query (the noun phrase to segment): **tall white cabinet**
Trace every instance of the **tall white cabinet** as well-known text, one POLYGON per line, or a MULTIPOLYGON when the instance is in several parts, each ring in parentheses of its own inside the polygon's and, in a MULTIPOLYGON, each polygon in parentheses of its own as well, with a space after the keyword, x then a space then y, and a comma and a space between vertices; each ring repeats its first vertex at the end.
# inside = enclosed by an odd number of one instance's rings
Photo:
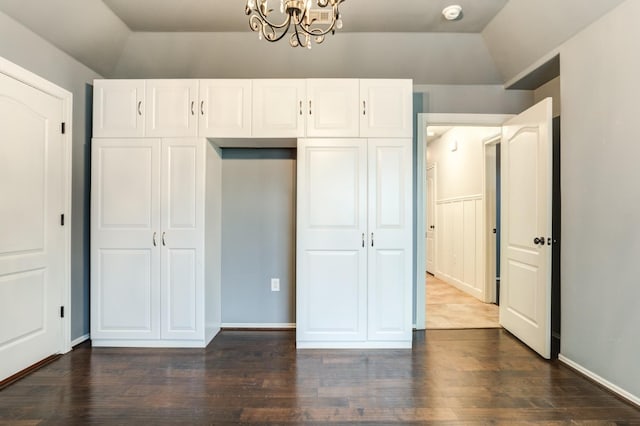
POLYGON ((411 139, 353 139, 302 139, 298 143, 297 280, 297 343, 299 348, 346 347, 410 347, 412 338, 412 250, 411 139))
POLYGON ((181 139, 168 138, 112 139, 94 138, 92 149, 92 237, 91 241, 92 303, 91 335, 94 346, 163 346, 204 347, 218 331, 219 325, 212 321, 205 321, 205 309, 216 309, 216 285, 205 285, 205 257, 207 250, 216 252, 215 242, 205 244, 206 226, 215 227, 216 213, 206 216, 207 149, 214 150, 204 139, 191 138, 181 139))

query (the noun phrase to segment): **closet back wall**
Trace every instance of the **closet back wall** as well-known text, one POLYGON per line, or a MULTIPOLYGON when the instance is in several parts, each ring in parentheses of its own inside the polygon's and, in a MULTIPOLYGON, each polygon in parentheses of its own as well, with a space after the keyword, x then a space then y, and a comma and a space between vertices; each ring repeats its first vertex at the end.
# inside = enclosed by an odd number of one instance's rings
POLYGON ((296 149, 238 149, 224 148, 222 154, 222 326, 281 326, 295 323, 295 201, 296 149), (280 292, 271 292, 271 278, 280 278, 280 292))

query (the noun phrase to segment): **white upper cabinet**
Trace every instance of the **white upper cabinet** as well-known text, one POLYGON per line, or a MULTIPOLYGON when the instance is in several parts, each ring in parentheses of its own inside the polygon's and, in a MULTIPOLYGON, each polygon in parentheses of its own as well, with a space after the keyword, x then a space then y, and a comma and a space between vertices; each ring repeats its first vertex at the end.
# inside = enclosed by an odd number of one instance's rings
POLYGON ((307 99, 306 112, 307 120, 306 133, 308 137, 359 137, 359 79, 309 79, 307 83, 307 99))
POLYGON ((198 80, 182 79, 170 79, 166 80, 159 79, 146 81, 146 129, 145 136, 150 137, 185 137, 198 135, 198 117, 197 113, 198 105, 198 80))
POLYGON ((384 137, 411 137, 413 132, 412 125, 412 80, 372 79, 362 79, 360 83, 360 136, 369 138, 384 137))
POLYGON ((198 106, 199 122, 199 137, 251 137, 251 96, 252 84, 251 80, 241 79, 215 79, 213 80, 200 80, 200 101, 198 106))
POLYGON ((95 80, 94 85, 93 122, 93 137, 144 137, 145 80, 95 80))
POLYGON ((306 84, 305 80, 287 79, 262 79, 253 81, 253 104, 252 127, 252 137, 303 137, 305 133, 305 100, 306 84))

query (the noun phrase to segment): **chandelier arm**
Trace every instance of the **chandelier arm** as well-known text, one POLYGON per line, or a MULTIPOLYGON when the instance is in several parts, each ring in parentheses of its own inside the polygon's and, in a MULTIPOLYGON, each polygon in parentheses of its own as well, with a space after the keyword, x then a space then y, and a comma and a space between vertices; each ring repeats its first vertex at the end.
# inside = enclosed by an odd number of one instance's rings
MULTIPOLYGON (((287 34, 289 29, 291 25, 291 21, 289 20, 286 27, 279 36, 276 37, 272 39, 269 39, 269 38, 265 36, 265 39, 270 42, 276 42, 282 39, 287 34)), ((277 34, 275 31, 273 32, 277 34)))
POLYGON ((289 28, 290 23, 291 19, 291 15, 286 14, 286 19, 280 24, 275 24, 268 18, 267 14, 263 13, 260 6, 256 5, 255 9, 251 9, 251 12, 257 15, 262 22, 266 24, 275 29, 281 29, 286 27, 289 28))

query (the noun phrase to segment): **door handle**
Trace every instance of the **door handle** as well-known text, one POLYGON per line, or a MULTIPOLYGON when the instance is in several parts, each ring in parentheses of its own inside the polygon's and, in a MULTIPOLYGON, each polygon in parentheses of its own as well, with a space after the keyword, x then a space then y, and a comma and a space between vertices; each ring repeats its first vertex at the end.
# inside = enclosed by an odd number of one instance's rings
POLYGON ((138 115, 142 116, 142 101, 138 101, 137 108, 138 115))
POLYGON ((301 99, 299 102, 299 115, 302 116, 303 114, 303 103, 301 99))
POLYGON ((363 100, 363 116, 366 116, 366 101, 363 100))
POLYGON ((194 116, 195 114, 195 101, 191 101, 191 115, 194 116))
POLYGON ((535 237, 533 241, 535 245, 545 245, 545 238, 543 237, 535 237))
POLYGON ((152 239, 153 243, 154 248, 157 244, 156 238, 157 232, 154 232, 153 235, 152 239))
POLYGON ((313 101, 309 100, 309 115, 312 115, 312 102, 313 101))
POLYGON ((204 107, 204 101, 201 101, 200 106, 201 115, 205 116, 204 107))
POLYGON ((166 246, 165 238, 165 234, 167 233, 163 232, 162 235, 161 239, 163 247, 164 246, 166 246))
POLYGON ((362 233, 362 246, 364 249, 365 245, 365 233, 362 233))
POLYGON ((374 234, 372 231, 371 236, 371 247, 374 247, 374 234))

